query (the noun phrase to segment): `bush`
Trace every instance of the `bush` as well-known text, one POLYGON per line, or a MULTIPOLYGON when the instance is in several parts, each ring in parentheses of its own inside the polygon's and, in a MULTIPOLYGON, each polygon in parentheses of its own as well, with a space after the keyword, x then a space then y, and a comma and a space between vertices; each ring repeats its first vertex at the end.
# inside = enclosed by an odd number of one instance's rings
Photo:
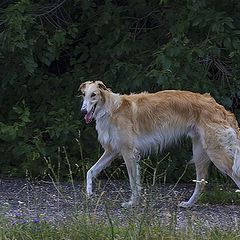
MULTIPOLYGON (((101 79, 116 92, 136 92, 144 90, 155 91, 168 88, 185 89, 201 92, 209 92, 220 102, 237 113, 237 107, 240 71, 239 62, 240 36, 238 15, 240 8, 240 3, 236 0, 230 2, 211 0, 189 1, 185 0, 149 1, 142 0, 130 1, 80 1, 76 0, 51 2, 44 0, 38 1, 20 0, 1 3, 0 26, 1 49, 0 54, 0 71, 2 78, 0 92, 1 111, 0 116, 0 133, 1 173, 16 175, 24 175, 26 168, 35 176, 44 176, 47 166, 44 159, 50 159, 55 168, 61 160, 62 166, 66 165, 61 149, 65 147, 72 165, 77 164, 84 170, 99 156, 100 152, 93 126, 85 126, 79 115, 79 100, 75 98, 79 84, 84 81, 94 79, 101 79)), ((187 152, 180 163, 180 171, 184 169, 185 160, 189 159, 191 152, 187 152)), ((176 178, 173 173, 169 176, 169 180, 176 178)), ((73 174, 79 175, 77 168, 73 174)))

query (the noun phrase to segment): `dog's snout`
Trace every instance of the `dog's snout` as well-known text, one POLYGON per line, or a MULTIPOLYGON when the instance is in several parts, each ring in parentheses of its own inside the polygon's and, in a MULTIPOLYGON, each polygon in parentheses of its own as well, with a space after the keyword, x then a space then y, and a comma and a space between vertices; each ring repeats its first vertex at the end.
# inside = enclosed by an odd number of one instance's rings
POLYGON ((87 112, 87 110, 85 109, 81 109, 81 113, 84 114, 88 113, 87 112))
POLYGON ((82 105, 81 112, 83 114, 87 114, 87 109, 83 106, 82 105))

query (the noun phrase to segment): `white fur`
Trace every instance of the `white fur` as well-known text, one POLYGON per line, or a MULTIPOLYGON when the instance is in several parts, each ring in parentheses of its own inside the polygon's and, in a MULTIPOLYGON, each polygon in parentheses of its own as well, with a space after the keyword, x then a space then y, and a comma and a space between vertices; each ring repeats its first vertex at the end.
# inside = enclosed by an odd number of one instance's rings
POLYGON ((120 141, 118 132, 117 127, 110 123, 108 112, 104 116, 96 118, 96 129, 98 133, 98 139, 102 146, 111 146, 111 150, 114 152, 119 153, 119 147, 120 141))

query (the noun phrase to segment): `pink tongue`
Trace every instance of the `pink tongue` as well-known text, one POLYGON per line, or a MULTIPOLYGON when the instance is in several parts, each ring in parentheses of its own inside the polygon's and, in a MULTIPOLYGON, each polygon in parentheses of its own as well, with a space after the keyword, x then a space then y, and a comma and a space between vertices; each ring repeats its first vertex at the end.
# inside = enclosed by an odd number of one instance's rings
POLYGON ((86 123, 88 124, 89 123, 92 121, 92 112, 91 111, 87 113, 84 118, 86 123))

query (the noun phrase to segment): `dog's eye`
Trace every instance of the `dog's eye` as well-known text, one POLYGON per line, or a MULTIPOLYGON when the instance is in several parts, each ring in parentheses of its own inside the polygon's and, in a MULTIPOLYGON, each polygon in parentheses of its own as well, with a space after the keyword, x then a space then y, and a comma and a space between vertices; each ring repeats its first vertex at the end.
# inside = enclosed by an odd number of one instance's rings
POLYGON ((91 97, 95 97, 96 95, 96 93, 92 93, 91 96, 91 97))

